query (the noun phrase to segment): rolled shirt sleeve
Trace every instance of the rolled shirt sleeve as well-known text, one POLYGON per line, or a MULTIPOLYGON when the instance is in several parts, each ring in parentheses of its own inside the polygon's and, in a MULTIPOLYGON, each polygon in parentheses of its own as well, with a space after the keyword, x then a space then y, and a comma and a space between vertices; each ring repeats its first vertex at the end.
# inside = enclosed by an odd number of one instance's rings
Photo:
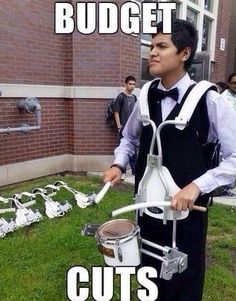
POLYGON ((122 167, 126 167, 129 161, 129 157, 133 156, 137 150, 139 146, 139 140, 141 132, 142 124, 138 119, 139 113, 139 101, 137 101, 131 114, 122 133, 123 137, 120 142, 120 145, 114 150, 115 158, 114 164, 118 164, 122 166, 122 167))
POLYGON ((209 130, 208 141, 211 142, 215 141, 219 139, 223 156, 223 160, 218 167, 209 170, 204 174, 200 177, 193 181, 199 188, 202 193, 208 193, 220 186, 226 185, 230 184, 234 182, 236 177, 236 113, 231 106, 221 95, 214 91, 209 91, 207 95, 207 104, 208 114, 210 122, 210 126, 209 130))

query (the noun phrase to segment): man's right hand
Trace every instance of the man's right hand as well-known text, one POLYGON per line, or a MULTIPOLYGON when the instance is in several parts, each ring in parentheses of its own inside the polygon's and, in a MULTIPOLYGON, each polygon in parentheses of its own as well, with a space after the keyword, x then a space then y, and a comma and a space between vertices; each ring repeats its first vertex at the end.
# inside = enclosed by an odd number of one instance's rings
POLYGON ((121 170, 117 167, 114 166, 104 172, 103 177, 103 179, 105 183, 109 181, 114 185, 115 184, 119 182, 122 176, 122 174, 121 170))

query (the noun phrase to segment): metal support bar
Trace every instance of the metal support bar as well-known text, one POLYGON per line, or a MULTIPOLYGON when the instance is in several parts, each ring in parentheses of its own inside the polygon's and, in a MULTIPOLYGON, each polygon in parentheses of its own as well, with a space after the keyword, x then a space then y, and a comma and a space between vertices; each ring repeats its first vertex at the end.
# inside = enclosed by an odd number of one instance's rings
POLYGON ((142 243, 150 246, 161 251, 165 253, 169 253, 170 252, 170 248, 168 247, 164 247, 152 242, 145 239, 142 239, 142 243))
POLYGON ((142 253, 152 257, 161 261, 165 262, 166 261, 163 257, 153 253, 154 252, 151 252, 145 249, 141 248, 140 250, 142 253))

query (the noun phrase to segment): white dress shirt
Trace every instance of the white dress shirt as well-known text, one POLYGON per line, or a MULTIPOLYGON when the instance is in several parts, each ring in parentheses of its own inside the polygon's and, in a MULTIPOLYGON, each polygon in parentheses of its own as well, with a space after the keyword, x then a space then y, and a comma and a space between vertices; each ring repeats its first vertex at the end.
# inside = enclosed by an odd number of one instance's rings
MULTIPOLYGON (((198 187, 202 193, 207 193, 213 190, 219 186, 225 185, 233 183, 236 177, 236 113, 228 102, 218 93, 216 91, 210 90, 207 94, 206 100, 209 119, 209 127, 208 142, 214 142, 219 139, 222 148, 223 160, 218 167, 207 171, 206 173, 193 181, 198 187)), ((139 100, 138 100, 130 117, 123 131, 123 138, 119 146, 115 150, 115 159, 114 164, 118 164, 124 167, 128 164, 128 157, 133 155, 138 146, 143 124, 137 119, 140 115, 139 104, 139 100)), ((177 87, 179 92, 178 104, 180 103, 189 86, 194 83, 186 72, 184 77, 177 82, 171 89, 177 87)), ((162 113, 162 118, 164 121, 174 107, 176 103, 172 98, 166 97, 161 101, 162 113)), ((165 90, 160 80, 158 88, 165 90)))
POLYGON ((223 91, 221 95, 227 99, 235 111, 236 111, 236 94, 233 94, 229 89, 225 89, 227 90, 223 91))

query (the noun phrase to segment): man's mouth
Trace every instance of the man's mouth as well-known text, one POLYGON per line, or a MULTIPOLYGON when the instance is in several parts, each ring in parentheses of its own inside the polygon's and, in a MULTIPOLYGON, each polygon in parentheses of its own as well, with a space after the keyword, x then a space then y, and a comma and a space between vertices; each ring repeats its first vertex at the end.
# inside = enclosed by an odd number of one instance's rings
POLYGON ((149 62, 149 66, 160 63, 157 61, 152 60, 150 61, 149 62))

